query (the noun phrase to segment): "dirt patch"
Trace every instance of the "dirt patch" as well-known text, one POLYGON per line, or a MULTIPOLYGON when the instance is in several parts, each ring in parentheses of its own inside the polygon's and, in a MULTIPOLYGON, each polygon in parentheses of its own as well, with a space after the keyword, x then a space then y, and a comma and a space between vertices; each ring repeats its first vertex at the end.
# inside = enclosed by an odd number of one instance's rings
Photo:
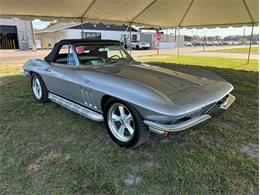
POLYGON ((44 162, 45 161, 53 159, 55 159, 61 156, 62 155, 56 152, 52 151, 51 152, 44 156, 42 156, 38 158, 32 162, 27 166, 27 171, 31 174, 39 171, 39 170, 41 166, 44 162))
POLYGON ((247 143, 249 144, 245 145, 240 148, 239 147, 239 152, 244 154, 250 158, 254 159, 258 159, 259 157, 259 148, 257 144, 247 143))
POLYGON ((159 164, 152 162, 146 161, 144 164, 144 166, 149 168, 150 169, 157 170, 161 170, 162 168, 159 164))

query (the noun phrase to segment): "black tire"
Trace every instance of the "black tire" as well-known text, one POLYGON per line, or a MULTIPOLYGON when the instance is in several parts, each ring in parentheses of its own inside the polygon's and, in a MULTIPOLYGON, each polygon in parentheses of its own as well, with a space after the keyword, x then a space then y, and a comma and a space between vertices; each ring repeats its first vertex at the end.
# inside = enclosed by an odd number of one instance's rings
POLYGON ((139 50, 140 49, 139 45, 136 45, 136 50, 139 50))
POLYGON ((106 128, 109 135, 114 142, 123 147, 131 147, 133 148, 138 146, 146 142, 150 135, 150 131, 148 129, 147 124, 146 126, 143 122, 143 119, 141 115, 138 112, 132 105, 128 103, 114 98, 110 98, 106 103, 104 107, 104 119, 106 128), (108 121, 108 113, 111 106, 119 103, 125 106, 130 112, 133 118, 135 126, 133 136, 129 141, 125 142, 119 140, 112 132, 109 126, 108 121))
POLYGON ((31 77, 31 86, 32 92, 35 98, 38 103, 45 103, 49 102, 48 95, 48 91, 46 86, 43 80, 39 74, 35 73, 33 73, 31 77), (33 89, 33 81, 34 79, 38 79, 39 82, 41 87, 41 96, 39 97, 36 96, 33 89))

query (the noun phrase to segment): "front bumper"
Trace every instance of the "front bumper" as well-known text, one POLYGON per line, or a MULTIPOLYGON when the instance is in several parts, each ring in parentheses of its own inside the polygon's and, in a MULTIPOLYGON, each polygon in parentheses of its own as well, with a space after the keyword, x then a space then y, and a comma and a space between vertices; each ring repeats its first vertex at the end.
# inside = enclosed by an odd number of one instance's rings
POLYGON ((30 75, 30 73, 26 71, 22 71, 21 74, 22 75, 26 77, 29 77, 30 75))
POLYGON ((214 107, 205 113, 202 114, 198 116, 193 117, 187 120, 173 124, 167 125, 169 124, 163 124, 152 121, 144 120, 144 122, 147 126, 148 125, 150 131, 160 134, 165 134, 165 132, 176 132, 184 130, 190 128, 208 120, 209 119, 213 116, 219 115, 229 108, 234 101, 235 101, 235 97, 233 95, 229 94, 227 98, 222 102, 219 105, 218 103, 214 105, 214 107))

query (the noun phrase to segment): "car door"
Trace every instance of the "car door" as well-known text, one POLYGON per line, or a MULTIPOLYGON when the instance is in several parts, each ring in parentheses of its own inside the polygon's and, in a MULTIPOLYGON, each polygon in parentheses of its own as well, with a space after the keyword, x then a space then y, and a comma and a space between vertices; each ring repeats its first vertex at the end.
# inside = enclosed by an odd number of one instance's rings
POLYGON ((60 50, 58 56, 58 57, 55 62, 51 62, 49 67, 46 71, 48 72, 47 76, 48 88, 49 91, 55 94, 76 102, 81 102, 81 97, 80 86, 78 85, 79 81, 77 76, 78 68, 78 64, 76 60, 77 59, 71 45, 64 45, 60 50))

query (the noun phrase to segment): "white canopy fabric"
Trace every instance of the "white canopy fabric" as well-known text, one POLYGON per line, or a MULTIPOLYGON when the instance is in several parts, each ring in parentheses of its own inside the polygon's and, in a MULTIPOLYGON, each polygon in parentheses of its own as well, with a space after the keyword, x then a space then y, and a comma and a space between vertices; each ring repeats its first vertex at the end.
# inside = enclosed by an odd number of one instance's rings
POLYGON ((68 22, 70 21, 79 22, 81 19, 84 22, 100 22, 114 24, 130 24, 139 26, 161 28, 184 27, 204 27, 229 26, 255 24, 259 22, 259 11, 258 0, 0 0, 0 18, 11 18, 16 17, 24 19, 37 19, 51 20, 55 19, 68 22))

